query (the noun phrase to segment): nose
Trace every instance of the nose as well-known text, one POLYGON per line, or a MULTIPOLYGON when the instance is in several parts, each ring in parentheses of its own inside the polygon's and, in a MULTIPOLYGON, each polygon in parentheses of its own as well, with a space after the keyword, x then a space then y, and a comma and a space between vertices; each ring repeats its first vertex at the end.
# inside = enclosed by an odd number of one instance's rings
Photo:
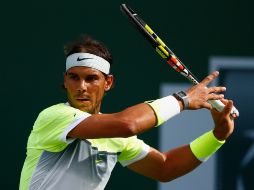
POLYGON ((78 92, 83 92, 87 91, 87 84, 85 80, 80 80, 78 87, 77 91, 78 89, 78 92))

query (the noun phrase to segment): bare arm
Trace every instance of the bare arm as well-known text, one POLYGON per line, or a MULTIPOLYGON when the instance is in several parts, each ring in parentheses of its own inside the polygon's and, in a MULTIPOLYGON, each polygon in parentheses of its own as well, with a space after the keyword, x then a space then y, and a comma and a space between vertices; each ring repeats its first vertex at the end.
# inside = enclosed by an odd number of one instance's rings
POLYGON ((147 156, 143 159, 132 164, 128 166, 128 168, 140 174, 159 181, 164 182, 168 182, 189 172, 196 168, 201 162, 193 155, 189 147, 189 145, 185 145, 164 153, 162 153, 155 149, 151 148, 150 151, 147 156))
MULTIPOLYGON (((185 174, 191 171, 201 164, 201 162, 194 155, 191 150, 189 144, 169 151, 164 153, 162 153, 155 149, 151 148, 149 154, 145 158, 130 165, 127 167, 134 171, 145 176, 164 182, 172 180, 185 174)), ((233 106, 232 101, 224 100, 222 102, 226 105, 222 113, 220 113, 213 109, 211 112, 214 120, 215 126, 213 131, 215 136, 218 140, 224 140, 228 138, 232 133, 234 129, 234 122, 230 115, 230 112, 233 106)))
MULTIPOLYGON (((130 107, 120 112, 111 114, 96 114, 89 117, 76 126, 73 130, 68 133, 68 137, 85 139, 90 138, 118 137, 127 137, 139 134, 144 132, 150 129, 156 125, 157 119, 153 110, 150 106, 144 103, 143 103, 130 107)), ((188 96, 190 100, 189 109, 195 109, 206 108, 210 109, 209 105, 206 100, 218 99, 222 98, 221 94, 214 94, 222 92, 226 89, 222 87, 213 87, 209 88, 206 86, 218 76, 218 72, 214 72, 205 78, 203 81, 187 90, 188 96)), ((181 111, 183 108, 182 101, 178 101, 181 111)), ((167 109, 171 109, 170 107, 167 109)))
POLYGON ((91 116, 84 120, 71 131, 69 132, 68 136, 78 138, 93 138, 114 137, 127 137, 135 135, 143 132, 155 126, 156 122, 156 117, 153 111, 148 104, 143 103, 128 108, 120 112, 111 114, 96 114, 91 116))

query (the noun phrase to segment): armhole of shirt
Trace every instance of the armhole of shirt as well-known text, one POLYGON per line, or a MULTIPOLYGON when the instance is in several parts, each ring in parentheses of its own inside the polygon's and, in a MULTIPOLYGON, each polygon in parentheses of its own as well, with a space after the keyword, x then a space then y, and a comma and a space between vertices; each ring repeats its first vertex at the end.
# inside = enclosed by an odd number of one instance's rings
POLYGON ((147 156, 148 152, 149 154, 150 146, 144 143, 143 144, 143 148, 139 154, 133 159, 124 161, 121 161, 120 164, 124 167, 125 167, 133 163, 142 159, 147 156))
POLYGON ((66 142, 68 144, 72 143, 75 139, 73 138, 67 138, 68 133, 73 129, 82 121, 91 115, 87 114, 85 114, 85 113, 81 115, 77 118, 67 127, 66 128, 63 132, 63 134, 61 136, 61 141, 66 142))

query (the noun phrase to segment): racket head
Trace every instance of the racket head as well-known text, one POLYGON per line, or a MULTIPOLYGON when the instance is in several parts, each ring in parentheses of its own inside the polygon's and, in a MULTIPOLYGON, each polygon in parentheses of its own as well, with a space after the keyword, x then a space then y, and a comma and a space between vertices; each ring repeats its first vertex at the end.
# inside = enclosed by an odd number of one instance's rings
POLYGON ((147 24, 147 23, 138 16, 136 12, 133 11, 130 7, 125 4, 121 4, 120 6, 120 10, 129 18, 128 20, 134 25, 149 42, 155 49, 160 56, 167 61, 169 65, 175 69, 176 71, 180 73, 190 81, 194 84, 198 84, 198 80, 180 60, 173 52, 160 38, 147 24))
POLYGON ((142 34, 151 44, 155 49, 159 44, 158 43, 153 37, 145 28, 146 23, 129 7, 125 4, 121 4, 120 6, 120 10, 130 19, 128 19, 142 34))

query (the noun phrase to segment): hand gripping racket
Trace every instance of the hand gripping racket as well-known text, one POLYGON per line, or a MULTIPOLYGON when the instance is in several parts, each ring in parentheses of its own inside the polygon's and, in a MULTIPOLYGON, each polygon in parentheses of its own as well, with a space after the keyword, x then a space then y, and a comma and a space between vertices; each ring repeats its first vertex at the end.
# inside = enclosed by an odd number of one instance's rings
MULTIPOLYGON (((150 43, 155 49, 158 54, 164 59, 168 62, 167 63, 179 73, 181 74, 190 81, 193 85, 199 84, 199 83, 197 79, 190 71, 179 59, 168 47, 158 36, 137 14, 129 7, 125 4, 121 4, 120 8, 121 8, 122 12, 126 14, 129 19, 134 25, 150 43)), ((225 105, 219 100, 209 100, 209 102, 214 108, 220 112, 224 109, 225 105)), ((234 106, 231 111, 231 115, 234 117, 239 117, 239 112, 234 106)))

